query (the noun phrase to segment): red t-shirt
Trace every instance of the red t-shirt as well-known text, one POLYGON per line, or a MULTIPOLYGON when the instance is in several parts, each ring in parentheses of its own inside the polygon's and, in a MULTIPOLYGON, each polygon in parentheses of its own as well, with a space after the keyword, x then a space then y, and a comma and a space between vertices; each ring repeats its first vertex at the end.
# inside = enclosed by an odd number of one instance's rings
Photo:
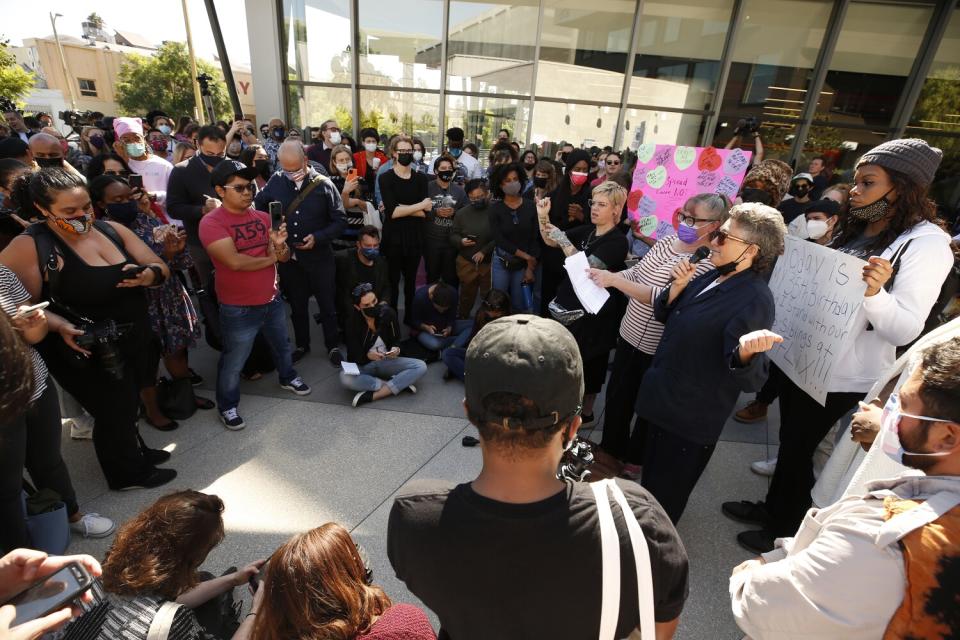
MULTIPOLYGON (((251 208, 241 214, 234 214, 220 206, 202 217, 199 227, 199 238, 205 248, 214 242, 227 238, 232 238, 238 253, 254 257, 267 257, 270 240, 269 233, 271 228, 269 214, 251 208)), ((277 295, 277 267, 273 265, 255 271, 233 271, 211 255, 215 270, 215 286, 217 297, 221 303, 239 306, 265 305, 277 295)))

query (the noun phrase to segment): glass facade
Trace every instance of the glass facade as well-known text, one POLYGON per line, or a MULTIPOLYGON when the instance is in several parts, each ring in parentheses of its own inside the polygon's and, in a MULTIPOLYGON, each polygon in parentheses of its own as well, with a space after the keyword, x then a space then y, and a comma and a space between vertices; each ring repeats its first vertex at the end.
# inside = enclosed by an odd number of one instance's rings
MULTIPOLYGON (((459 125, 484 154, 503 127, 522 145, 614 146, 625 150, 646 142, 691 145, 727 145, 739 120, 756 117, 766 156, 804 165, 813 155, 825 155, 838 172, 849 170, 864 151, 887 139, 908 134, 929 138, 944 148, 947 166, 960 164, 960 18, 952 0, 603 0, 587 4, 570 0, 333 0, 275 0, 280 10, 288 116, 294 125, 315 126, 333 116, 346 131, 374 125, 384 136, 403 130, 422 139, 430 152, 438 150, 445 128, 459 125)), ((732 142, 752 150, 750 135, 732 142)))

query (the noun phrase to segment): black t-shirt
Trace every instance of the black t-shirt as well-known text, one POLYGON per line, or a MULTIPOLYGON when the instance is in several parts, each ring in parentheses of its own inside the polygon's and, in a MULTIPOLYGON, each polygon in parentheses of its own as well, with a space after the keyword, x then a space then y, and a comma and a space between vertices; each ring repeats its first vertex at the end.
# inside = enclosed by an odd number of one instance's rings
POLYGON ((397 206, 417 204, 426 198, 428 191, 427 178, 421 173, 413 172, 409 178, 401 178, 391 169, 378 176, 384 208, 384 217, 382 247, 384 255, 413 256, 422 254, 424 218, 416 216, 393 218, 393 212, 397 206))
POLYGON ((812 200, 804 203, 797 202, 797 200, 793 198, 784 200, 777 207, 783 216, 785 223, 788 224, 793 220, 804 213, 806 207, 812 203, 812 200))
MULTIPOLYGON (((495 501, 475 493, 469 484, 454 485, 439 481, 414 481, 401 488, 391 512, 388 531, 388 556, 398 578, 438 616, 443 629, 440 637, 455 640, 501 640, 539 638, 580 640, 598 636, 601 610, 602 557, 599 520, 593 494, 587 483, 568 483, 565 490, 545 500, 529 504, 512 504, 495 501)), ((649 547, 653 581, 655 619, 664 623, 679 616, 688 593, 688 566, 686 552, 673 525, 653 497, 633 481, 617 480, 636 516, 649 547)), ((624 637, 639 625, 635 568, 627 528, 616 505, 612 509, 620 537, 621 599, 617 638, 624 637)))
MULTIPOLYGON (((586 224, 567 231, 566 235, 576 249, 584 251, 588 258, 594 256, 605 264, 602 268, 617 273, 625 268, 625 260, 628 249, 628 243, 623 233, 616 227, 599 237, 594 235, 595 226, 591 224, 586 224)), ((574 290, 566 271, 560 285, 557 289, 556 298, 558 304, 568 310, 574 310, 583 308, 574 290)))

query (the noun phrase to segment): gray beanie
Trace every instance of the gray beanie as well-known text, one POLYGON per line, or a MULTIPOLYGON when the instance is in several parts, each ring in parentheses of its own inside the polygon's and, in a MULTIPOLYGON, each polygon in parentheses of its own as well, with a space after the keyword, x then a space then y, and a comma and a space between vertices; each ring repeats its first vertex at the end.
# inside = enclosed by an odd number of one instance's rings
POLYGON ((943 155, 941 149, 930 146, 925 140, 914 138, 907 138, 887 141, 868 151, 857 161, 857 167, 866 164, 873 164, 905 174, 918 184, 925 187, 931 184, 943 155))

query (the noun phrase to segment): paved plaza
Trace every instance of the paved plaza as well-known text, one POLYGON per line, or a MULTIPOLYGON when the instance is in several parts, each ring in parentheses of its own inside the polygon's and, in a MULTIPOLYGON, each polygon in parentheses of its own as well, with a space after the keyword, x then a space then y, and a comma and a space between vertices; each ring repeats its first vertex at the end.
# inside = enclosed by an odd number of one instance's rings
MULTIPOLYGON (((402 395, 356 409, 350 406, 352 394, 339 385, 337 373, 317 350, 296 365, 303 378, 314 389, 311 395, 299 398, 279 388, 275 373, 242 385, 241 413, 247 424, 246 430, 231 433, 220 424, 215 411, 199 412, 174 432, 160 432, 141 422, 141 433, 149 445, 173 451, 170 465, 180 473, 174 482, 162 488, 118 493, 109 491, 96 461, 91 441, 72 441, 66 434, 62 447, 84 510, 99 512, 120 522, 127 520, 159 496, 173 490, 191 488, 219 495, 225 502, 226 539, 211 554, 204 568, 212 572, 267 556, 290 535, 334 520, 344 525, 369 552, 375 577, 394 601, 420 604, 394 575, 386 555, 387 522, 394 495, 403 484, 415 478, 437 478, 459 483, 473 478, 480 469, 480 450, 461 447, 462 436, 477 433, 462 413, 463 384, 442 381, 443 364, 431 364, 428 373, 418 384, 418 395, 402 395)), ((752 556, 735 543, 735 534, 744 528, 721 515, 720 504, 724 500, 762 498, 768 481, 749 472, 748 463, 776 453, 777 404, 771 406, 770 427, 729 422, 706 471, 693 494, 678 529, 690 556, 690 590, 677 637, 688 639, 731 640, 742 638, 730 612, 727 584, 731 568, 752 556)), ((213 399, 217 353, 204 346, 191 353, 191 366, 206 379, 199 393, 213 399)), ((101 559, 112 539, 86 540, 75 537, 68 552, 85 552, 101 559)), ((596 584, 566 585, 570 589, 599 590, 599 573, 596 584)), ((575 558, 556 558, 557 563, 576 562, 575 558)), ((323 345, 319 335, 314 336, 313 345, 323 345)), ((590 438, 599 442, 599 428, 590 438)))

